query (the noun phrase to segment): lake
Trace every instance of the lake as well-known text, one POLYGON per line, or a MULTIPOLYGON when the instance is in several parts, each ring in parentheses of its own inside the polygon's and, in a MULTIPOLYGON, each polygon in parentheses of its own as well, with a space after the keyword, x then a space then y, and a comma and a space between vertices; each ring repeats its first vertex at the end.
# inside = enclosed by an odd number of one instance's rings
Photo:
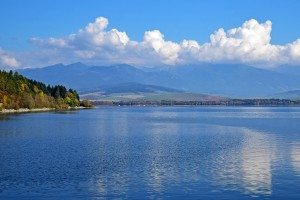
POLYGON ((0 116, 0 199, 160 199, 300 199, 300 108, 294 107, 101 107, 96 109, 61 112, 48 112, 0 116))

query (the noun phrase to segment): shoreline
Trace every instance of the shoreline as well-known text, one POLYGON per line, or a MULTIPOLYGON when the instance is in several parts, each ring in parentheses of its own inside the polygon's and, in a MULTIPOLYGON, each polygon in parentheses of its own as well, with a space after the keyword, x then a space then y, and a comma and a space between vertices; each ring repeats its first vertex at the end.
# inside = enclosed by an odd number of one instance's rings
POLYGON ((63 109, 47 108, 34 108, 36 109, 21 108, 17 110, 13 109, 6 109, 0 110, 0 115, 11 114, 26 113, 45 112, 52 112, 50 111, 57 112, 68 111, 84 109, 88 109, 106 107, 300 107, 300 105, 150 105, 152 104, 146 105, 140 105, 135 104, 131 105, 95 105, 92 107, 85 107, 81 106, 75 107, 71 107, 67 109, 63 109))
MULTIPOLYGON (((60 110, 53 108, 37 108, 31 109, 25 108, 21 108, 17 110, 15 109, 6 109, 0 110, 0 115, 3 114, 9 114, 24 113, 28 113, 41 112, 58 111, 63 111, 65 110, 60 110)), ((65 109, 66 111, 73 110, 86 109, 86 107, 78 106, 80 107, 71 107, 67 109, 65 109)))
POLYGON ((300 107, 300 105, 97 105, 93 106, 96 108, 107 107, 255 107, 259 108, 268 107, 300 107))

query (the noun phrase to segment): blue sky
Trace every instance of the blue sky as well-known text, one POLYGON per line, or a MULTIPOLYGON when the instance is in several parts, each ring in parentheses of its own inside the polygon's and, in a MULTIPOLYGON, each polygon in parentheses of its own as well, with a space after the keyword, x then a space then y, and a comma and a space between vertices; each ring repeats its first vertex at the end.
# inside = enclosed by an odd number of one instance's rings
POLYGON ((202 0, 181 0, 133 0, 129 1, 119 0, 109 0, 105 1, 97 0, 81 1, 77 0, 28 0, 24 1, 16 0, 2 0, 0 8, 0 46, 2 50, 11 53, 29 51, 40 48, 30 42, 30 38, 36 37, 41 39, 54 38, 64 38, 84 27, 89 23, 94 21, 98 17, 103 16, 109 20, 107 31, 115 27, 118 31, 125 32, 132 41, 142 41, 144 36, 145 31, 154 30, 158 30, 164 35, 164 39, 174 42, 179 43, 185 39, 190 39, 195 40, 201 44, 210 42, 210 35, 220 28, 227 30, 241 26, 246 20, 255 19, 259 23, 263 23, 268 20, 272 21, 271 43, 281 45, 294 42, 300 37, 300 33, 299 29, 300 25, 300 1, 294 0, 283 1, 275 0, 227 0, 222 1, 202 0))
POLYGON ((208 41, 210 34, 214 31, 221 27, 227 29, 238 26, 247 20, 253 18, 259 21, 271 20, 273 24, 272 35, 272 42, 278 44, 290 42, 300 37, 300 33, 299 29, 300 25, 300 1, 294 0, 282 1, 284 0, 237 0, 216 1, 206 0, 182 0, 133 0, 129 1, 119 0, 109 0, 105 1, 97 0, 82 1, 76 0, 42 0, 28 0, 24 1, 16 0, 2 0, 0 8, 0 25, 1 29, 0 36, 0 44, 3 48, 11 50, 23 48, 27 48, 29 44, 28 39, 34 36, 45 37, 60 37, 74 32, 99 16, 103 16, 109 19, 110 23, 109 27, 118 29, 126 32, 133 40, 141 40, 145 30, 158 29, 165 34, 166 38, 175 41, 179 41, 186 38, 192 38, 201 42, 208 41))

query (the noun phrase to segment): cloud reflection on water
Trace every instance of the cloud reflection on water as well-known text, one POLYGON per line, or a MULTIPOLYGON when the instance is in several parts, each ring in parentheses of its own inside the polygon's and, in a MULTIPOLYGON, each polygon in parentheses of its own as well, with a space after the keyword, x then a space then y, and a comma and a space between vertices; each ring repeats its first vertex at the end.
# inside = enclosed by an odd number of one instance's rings
POLYGON ((300 177, 300 142, 294 142, 296 143, 292 144, 291 153, 291 161, 293 166, 295 170, 298 174, 300 177))
MULTIPOLYGON (((178 134, 185 129, 180 124, 172 123, 158 123, 150 130, 153 134, 151 144, 151 151, 149 154, 152 160, 150 167, 150 172, 149 183, 154 189, 159 191, 163 190, 164 186, 169 183, 189 181, 195 184, 200 181, 209 181, 211 175, 216 180, 215 185, 223 185, 224 188, 241 191, 249 195, 271 195, 272 191, 272 177, 271 166, 275 156, 273 146, 273 140, 269 134, 242 127, 233 127, 213 125, 203 125, 195 127, 191 126, 188 130, 198 131, 198 134, 202 135, 201 140, 196 139, 198 144, 194 143, 196 149, 202 145, 207 145, 206 149, 198 149, 198 155, 193 156, 189 155, 193 146, 189 146, 188 149, 181 149, 177 153, 175 145, 180 145, 174 137, 178 137, 182 139, 178 134), (216 139, 219 137, 227 137, 228 143, 216 141, 210 145, 210 139, 216 139), (169 134, 173 135, 171 140, 165 136, 169 134), (211 170, 212 175, 204 174, 211 170), (217 138, 208 138, 213 136, 216 133, 217 138), (185 156, 190 158, 182 158, 182 152, 185 156), (228 140, 233 140, 232 145, 228 140)), ((156 112, 156 116, 163 116, 159 115, 156 112)), ((175 116, 169 116, 170 119, 175 116)), ((189 133, 180 133, 184 135, 189 133)))
POLYGON ((270 135, 262 132, 242 127, 234 127, 218 126, 213 130, 218 132, 222 132, 228 136, 230 141, 237 137, 235 145, 222 149, 213 160, 212 169, 214 184, 233 191, 239 191, 247 195, 255 196, 258 195, 271 195, 272 191, 272 163, 275 159, 274 141, 270 135))
MULTIPOLYGON (((106 184, 110 185, 109 188, 122 193, 135 186, 128 182, 133 176, 139 178, 143 185, 149 196, 154 198, 167 193, 170 188, 175 187, 179 185, 186 186, 189 194, 197 193, 205 187, 213 189, 207 185, 215 185, 219 192, 232 191, 251 196, 271 196, 273 192, 272 189, 273 174, 272 170, 274 165, 277 161, 277 145, 283 145, 277 141, 276 134, 271 133, 239 126, 219 125, 214 120, 214 124, 206 124, 205 121, 201 123, 201 118, 206 114, 202 112, 197 120, 184 121, 187 115, 191 116, 190 113, 170 112, 164 112, 157 110, 147 113, 146 118, 141 120, 137 121, 138 117, 134 115, 136 125, 132 128, 132 116, 118 113, 118 117, 113 115, 111 118, 118 118, 111 122, 115 134, 118 133, 115 139, 120 139, 120 141, 110 141, 114 145, 120 145, 126 155, 126 159, 123 166, 125 169, 114 172, 116 176, 111 179, 112 182, 119 183, 113 186, 107 182, 99 185, 99 192, 104 193, 106 184), (135 161, 139 161, 139 163, 131 163, 135 161), (139 142, 135 141, 138 136, 139 142), (133 158, 137 155, 142 157, 133 158)), ((300 169, 300 152, 299 144, 295 143, 293 147, 291 157, 295 168, 299 173, 300 169)), ((197 114, 194 113, 192 119, 197 118, 197 114)), ((270 114, 269 118, 274 118, 270 114)), ((229 116, 233 115, 230 111, 229 116)))
POLYGON ((246 130, 247 138, 243 145, 242 150, 242 166, 244 187, 247 193, 256 195, 261 194, 270 195, 272 192, 272 175, 271 168, 272 162, 274 157, 272 149, 272 138, 268 135, 261 132, 254 131, 250 130, 246 130))

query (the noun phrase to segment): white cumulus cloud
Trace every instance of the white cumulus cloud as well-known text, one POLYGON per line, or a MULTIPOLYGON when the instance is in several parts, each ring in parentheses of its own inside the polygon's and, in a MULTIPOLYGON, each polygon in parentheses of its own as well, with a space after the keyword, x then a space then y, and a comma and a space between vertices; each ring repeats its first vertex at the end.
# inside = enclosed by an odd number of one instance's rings
MULTIPOLYGON (((284 64, 300 64, 300 39, 288 44, 282 45, 276 45, 271 43, 271 38, 272 24, 270 20, 260 24, 256 19, 247 20, 239 27, 226 30, 221 28, 214 32, 210 37, 210 41, 202 44, 192 39, 185 39, 180 43, 166 40, 163 34, 158 30, 145 31, 143 41, 135 41, 130 39, 126 32, 120 31, 116 29, 107 30, 108 23, 108 19, 99 16, 95 21, 90 23, 85 27, 79 30, 75 33, 61 38, 53 38, 43 39, 35 37, 31 38, 31 42, 41 48, 41 52, 46 51, 47 52, 51 51, 52 56, 58 55, 52 60, 64 62, 82 61, 97 64, 102 64, 125 63, 137 65, 174 65, 190 63, 210 62, 211 63, 243 63, 253 65, 269 67, 284 64)), ((38 56, 43 56, 40 52, 38 56)), ((45 56, 50 55, 46 52, 45 56)))
POLYGON ((271 35, 272 23, 269 21, 259 24, 256 20, 252 19, 247 21, 240 27, 231 29, 226 31, 222 28, 214 32, 210 37, 210 42, 204 44, 198 49, 198 53, 194 54, 195 59, 200 61, 217 62, 238 62, 252 64, 258 63, 270 65, 271 64, 281 64, 284 59, 283 55, 285 47, 270 44, 271 39, 271 35))
POLYGON ((164 62, 168 64, 171 64, 175 63, 178 59, 178 54, 180 50, 180 45, 176 43, 169 41, 165 41, 164 39, 164 35, 158 30, 152 30, 154 31, 149 31, 145 32, 143 40, 144 41, 140 44, 143 45, 146 49, 148 48, 153 49, 162 60, 164 62))
POLYGON ((16 67, 20 66, 20 62, 14 57, 10 54, 0 48, 0 66, 1 68, 16 67))

